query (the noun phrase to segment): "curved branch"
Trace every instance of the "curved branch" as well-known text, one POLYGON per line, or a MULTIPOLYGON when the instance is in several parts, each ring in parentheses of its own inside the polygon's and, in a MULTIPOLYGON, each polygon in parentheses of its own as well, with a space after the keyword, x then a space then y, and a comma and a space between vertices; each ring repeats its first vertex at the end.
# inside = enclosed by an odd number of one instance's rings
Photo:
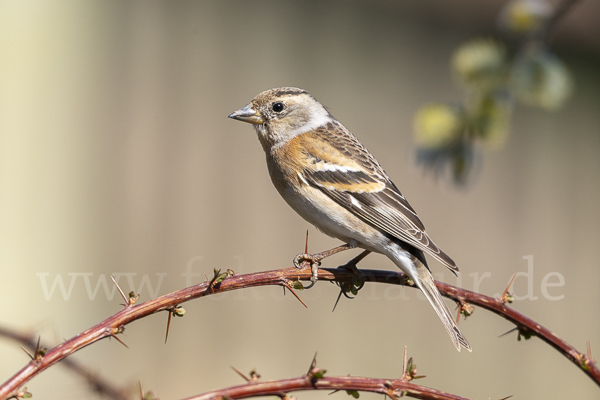
MULTIPOLYGON (((86 381, 92 390, 102 396, 115 400, 126 400, 129 398, 128 393, 131 391, 127 388, 120 388, 116 387, 110 382, 98 374, 74 359, 70 358, 63 360, 61 364, 86 381)), ((38 345, 37 339, 33 333, 22 333, 4 326, 0 326, 0 336, 11 339, 23 345, 27 349, 33 352, 38 345)))
POLYGON ((320 390, 346 390, 379 393, 386 395, 395 400, 403 394, 413 398, 429 400, 466 400, 465 398, 411 383, 404 379, 384 379, 346 376, 336 377, 326 377, 316 380, 305 375, 300 377, 280 380, 260 382, 250 382, 240 385, 208 392, 185 399, 186 400, 235 399, 264 396, 278 396, 283 399, 287 398, 287 393, 295 391, 320 390))
MULTIPOLYGON (((502 298, 495 298, 450 285, 436 280, 436 285, 442 295, 460 303, 464 302, 481 307, 498 315, 516 325, 520 333, 527 336, 535 335, 565 356, 591 378, 600 387, 600 370, 595 364, 590 355, 585 355, 543 326, 505 304, 502 298)), ((361 270, 367 277, 368 281, 389 283, 408 286, 405 282, 405 277, 404 273, 373 270, 361 270)), ((327 269, 334 277, 339 274, 338 270, 327 269)), ((326 279, 325 274, 321 274, 319 279, 326 279)))
MULTIPOLYGON (((41 372, 71 354, 95 342, 108 337, 113 337, 120 341, 117 335, 123 332, 124 326, 136 320, 161 311, 172 312, 177 305, 203 296, 245 288, 270 285, 283 286, 293 291, 293 281, 310 281, 312 276, 310 268, 299 269, 293 268, 282 269, 241 275, 233 274, 218 274, 210 281, 167 294, 135 306, 132 300, 122 310, 91 328, 64 342, 51 349, 42 356, 37 356, 24 367, 0 386, 0 400, 12 397, 22 385, 41 372)), ((559 351, 581 369, 600 386, 600 371, 594 364, 590 357, 583 354, 545 328, 504 304, 501 299, 497 299, 446 284, 436 282, 441 294, 456 301, 462 301, 479 306, 495 313, 515 324, 522 333, 533 333, 559 351)), ((367 277, 367 281, 410 286, 406 284, 404 273, 397 272, 370 270, 360 270, 367 277)), ((353 272, 342 269, 318 269, 319 279, 340 282, 351 282, 357 277, 353 272)))

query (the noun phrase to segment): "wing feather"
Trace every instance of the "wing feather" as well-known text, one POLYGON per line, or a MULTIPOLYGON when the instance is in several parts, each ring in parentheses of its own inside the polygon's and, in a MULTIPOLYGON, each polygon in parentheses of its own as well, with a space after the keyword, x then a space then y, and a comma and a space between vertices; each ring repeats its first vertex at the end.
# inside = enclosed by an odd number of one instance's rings
POLYGON ((445 265, 453 272, 459 271, 453 260, 447 255, 429 238, 421 221, 406 199, 387 176, 379 164, 363 145, 339 123, 333 122, 325 127, 305 135, 318 135, 320 140, 303 140, 302 146, 308 161, 301 172, 301 179, 318 188, 330 198, 366 222, 430 255, 445 265), (347 155, 352 153, 352 159, 347 155), (319 146, 312 145, 320 142, 319 146))

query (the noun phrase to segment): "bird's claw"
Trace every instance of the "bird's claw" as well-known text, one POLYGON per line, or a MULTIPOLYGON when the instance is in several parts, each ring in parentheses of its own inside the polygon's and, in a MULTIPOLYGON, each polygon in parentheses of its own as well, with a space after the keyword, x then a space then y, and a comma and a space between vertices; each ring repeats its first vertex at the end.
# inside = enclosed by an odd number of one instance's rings
POLYGON ((294 266, 299 269, 302 269, 307 266, 310 266, 311 270, 311 284, 305 287, 304 289, 308 289, 314 286, 318 278, 318 268, 321 264, 320 260, 323 258, 321 257, 309 254, 298 254, 293 260, 294 266))
POLYGON ((345 283, 339 282, 338 285, 341 289, 341 293, 348 299, 354 299, 359 290, 360 291, 363 288, 366 281, 366 277, 356 266, 356 262, 352 262, 355 260, 352 260, 346 264, 340 266, 337 268, 351 271, 354 273, 355 277, 351 283, 345 283), (350 296, 348 292, 353 293, 354 297, 350 296))
POLYGON ((352 262, 355 260, 352 260, 346 264, 342 265, 337 268, 348 270, 354 273, 356 279, 360 282, 360 286, 356 288, 359 290, 365 285, 366 278, 365 274, 360 271, 356 266, 356 262, 352 262))
POLYGON ((293 260, 294 266, 299 269, 301 269, 305 267, 305 263, 307 263, 312 267, 313 265, 320 266, 321 264, 320 262, 322 258, 319 257, 311 254, 298 254, 293 260))

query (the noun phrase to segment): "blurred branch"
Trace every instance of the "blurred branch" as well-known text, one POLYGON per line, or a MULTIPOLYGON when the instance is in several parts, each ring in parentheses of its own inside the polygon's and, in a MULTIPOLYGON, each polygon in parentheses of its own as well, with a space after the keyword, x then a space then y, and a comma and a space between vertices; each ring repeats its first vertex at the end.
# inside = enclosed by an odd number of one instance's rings
POLYGON ((404 379, 382 379, 362 377, 341 376, 333 377, 324 377, 315 381, 307 374, 302 377, 263 382, 250 382, 240 385, 208 392, 185 399, 187 400, 232 399, 265 396, 278 396, 282 399, 289 399, 287 393, 295 391, 318 390, 331 390, 335 391, 344 390, 354 392, 370 392, 384 394, 395 400, 403 395, 419 399, 444 400, 464 400, 464 398, 419 385, 413 384, 404 379))
MULTIPOLYGON (((310 281, 312 277, 311 268, 288 268, 283 269, 239 275, 230 270, 223 273, 216 270, 213 278, 203 283, 180 290, 137 305, 135 303, 137 297, 131 292, 123 309, 95 326, 41 354, 36 354, 29 363, 0 386, 0 400, 15 396, 21 386, 35 376, 54 364, 81 349, 104 338, 112 337, 124 344, 117 335, 123 332, 126 324, 164 310, 177 315, 183 315, 180 304, 204 296, 246 288, 262 286, 281 286, 290 290, 302 288, 298 281, 310 281)), ((494 298, 456 287, 448 284, 436 282, 441 294, 456 301, 461 305, 466 302, 481 307, 501 316, 516 325, 520 335, 527 338, 534 334, 563 354, 600 386, 600 372, 591 358, 591 354, 585 355, 536 322, 507 306, 505 296, 494 298)), ((367 281, 398 285, 412 286, 406 283, 405 275, 400 272, 369 270, 361 270, 367 281)), ((319 279, 352 285, 356 278, 355 273, 344 269, 318 269, 319 279)))
POLYGON ((191 397, 185 400, 231 399, 268 396, 277 396, 284 400, 295 399, 287 394, 291 392, 311 390, 334 390, 330 394, 343 390, 354 399, 359 398, 359 392, 366 392, 381 393, 393 400, 406 395, 413 398, 439 400, 467 400, 463 398, 426 387, 409 383, 414 380, 425 376, 416 376, 417 370, 411 359, 407 360, 407 347, 404 351, 404 360, 401 378, 387 379, 345 376, 341 377, 326 377, 326 370, 322 368, 317 368, 316 353, 307 372, 302 377, 271 381, 259 382, 260 376, 255 370, 250 371, 250 378, 232 367, 247 383, 227 388, 215 390, 191 397))
MULTIPOLYGON (((105 379, 97 373, 91 370, 77 361, 70 358, 62 360, 61 364, 75 374, 79 376, 86 381, 93 391, 104 397, 116 400, 128 400, 129 388, 117 388, 112 383, 105 379)), ((19 343, 27 349, 33 352, 38 346, 36 336, 32 333, 21 332, 8 328, 4 326, 0 326, 0 336, 11 339, 19 343)))

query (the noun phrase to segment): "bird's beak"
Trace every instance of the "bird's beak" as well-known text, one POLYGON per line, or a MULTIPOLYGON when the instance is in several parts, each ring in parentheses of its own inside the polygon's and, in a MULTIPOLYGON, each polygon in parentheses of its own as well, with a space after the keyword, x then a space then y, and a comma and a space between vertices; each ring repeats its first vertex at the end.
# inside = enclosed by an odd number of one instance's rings
POLYGON ((252 125, 262 124, 264 121, 260 114, 252 108, 250 103, 242 108, 232 113, 227 117, 249 123, 254 124, 252 125))

